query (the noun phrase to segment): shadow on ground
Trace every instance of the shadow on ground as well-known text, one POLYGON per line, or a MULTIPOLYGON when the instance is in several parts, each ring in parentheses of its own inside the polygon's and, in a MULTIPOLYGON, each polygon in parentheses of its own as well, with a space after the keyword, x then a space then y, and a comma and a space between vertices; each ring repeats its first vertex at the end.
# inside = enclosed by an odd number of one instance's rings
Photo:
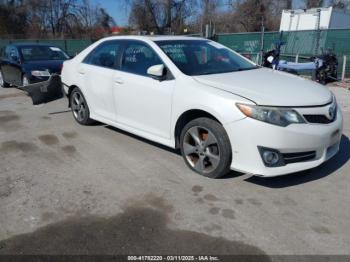
POLYGON ((256 247, 236 241, 230 241, 223 238, 213 237, 205 234, 189 231, 172 229, 168 228, 169 219, 168 214, 173 212, 173 207, 165 203, 162 198, 151 196, 149 203, 133 205, 128 207, 119 215, 110 218, 92 217, 94 216, 87 217, 75 218, 46 226, 32 233, 16 236, 0 242, 0 255, 22 254, 69 255, 76 254, 83 255, 102 254, 115 255, 140 254, 145 255, 176 254, 207 255, 212 254, 218 255, 222 254, 259 255, 259 261, 270 261, 269 257, 261 250, 256 247))
MULTIPOLYGON (((273 188, 280 188, 293 186, 301 184, 320 179, 327 176, 331 174, 340 168, 347 163, 350 158, 350 142, 347 136, 343 135, 341 139, 340 150, 338 154, 330 160, 315 169, 303 171, 298 173, 291 174, 278 177, 268 178, 254 176, 248 177, 245 181, 256 184, 262 186, 273 188)), ((105 125, 105 128, 131 137, 143 142, 167 151, 181 156, 180 150, 173 149, 155 142, 146 139, 111 126, 105 125)), ((220 179, 233 179, 245 175, 244 173, 232 171, 220 179)))
POLYGON ((314 169, 292 174, 278 177, 270 178, 266 178, 253 176, 246 179, 245 181, 256 184, 262 186, 273 188, 281 188, 293 186, 317 180, 325 177, 332 174, 343 166, 349 161, 350 157, 350 143, 349 138, 343 135, 341 139, 340 150, 338 154, 334 157, 320 166, 314 169))
POLYGON ((144 143, 146 143, 152 146, 157 147, 166 151, 179 155, 181 155, 181 154, 180 150, 177 150, 155 142, 149 140, 134 134, 128 132, 112 126, 106 125, 105 128, 122 134, 133 138, 138 140, 144 143))

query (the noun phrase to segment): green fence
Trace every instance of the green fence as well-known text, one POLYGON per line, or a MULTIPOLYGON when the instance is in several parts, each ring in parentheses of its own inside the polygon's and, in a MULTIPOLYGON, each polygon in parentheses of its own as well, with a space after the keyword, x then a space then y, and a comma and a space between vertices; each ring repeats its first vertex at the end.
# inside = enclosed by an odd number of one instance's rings
MULTIPOLYGON (((339 77, 342 76, 344 57, 346 58, 345 75, 350 78, 350 29, 335 29, 331 30, 309 31, 292 31, 283 33, 283 40, 286 44, 282 48, 282 57, 288 60, 296 60, 297 55, 300 61, 305 61, 305 58, 313 55, 320 54, 324 50, 328 48, 332 49, 337 55, 339 63, 339 77)), ((252 60, 256 60, 261 48, 261 33, 258 32, 254 33, 217 34, 215 40, 241 53, 251 55, 252 60)), ((73 40, 38 40, 18 39, 14 40, 0 39, 0 49, 8 44, 17 42, 24 43, 43 43, 55 45, 61 48, 71 55, 78 53, 95 41, 89 39, 73 40)), ((264 36, 264 52, 274 48, 275 43, 279 40, 280 32, 266 32, 264 36)))
POLYGON ((88 39, 74 40, 76 39, 68 40, 42 40, 20 39, 12 40, 6 39, 0 39, 0 49, 9 44, 14 43, 36 43, 53 45, 59 47, 70 55, 74 55, 78 53, 90 45, 95 41, 93 40, 88 39))
MULTIPOLYGON (((307 31, 299 31, 283 32, 283 40, 286 44, 282 47, 281 52, 286 59, 291 60, 295 60, 297 56, 300 58, 307 57, 322 53, 322 50, 331 49, 336 53, 339 63, 339 77, 341 76, 343 69, 344 56, 346 56, 346 62, 345 75, 350 78, 350 29, 331 29, 333 30, 307 31)), ((251 55, 254 61, 261 49, 261 33, 255 33, 218 34, 215 39, 224 45, 241 53, 251 55)), ((264 52, 273 49, 280 36, 280 32, 266 32, 264 36, 264 52)))

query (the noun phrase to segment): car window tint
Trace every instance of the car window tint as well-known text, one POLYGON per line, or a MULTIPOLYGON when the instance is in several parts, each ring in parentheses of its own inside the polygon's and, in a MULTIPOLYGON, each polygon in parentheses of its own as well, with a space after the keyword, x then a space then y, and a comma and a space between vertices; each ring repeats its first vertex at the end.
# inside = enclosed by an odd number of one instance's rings
POLYGON ((106 42, 94 49, 93 52, 83 61, 86 63, 94 65, 99 66, 110 68, 115 68, 116 61, 117 55, 120 45, 119 43, 114 41, 109 41, 111 42, 106 42))
POLYGON ((156 42, 164 52, 182 72, 190 76, 197 75, 204 75, 226 73, 255 69, 259 68, 257 66, 243 58, 229 49, 221 45, 211 41, 205 40, 167 40, 165 41, 156 41, 156 42))
POLYGON ((66 60, 70 57, 69 56, 63 52, 60 48, 52 46, 26 46, 20 48, 20 51, 25 62, 26 61, 35 61, 54 60, 66 60))
POLYGON ((179 63, 186 64, 188 63, 187 58, 184 52, 184 45, 182 44, 178 44, 174 45, 168 44, 170 45, 163 45, 162 48, 166 53, 174 62, 179 63))
POLYGON ((19 59, 19 55, 17 49, 15 47, 11 47, 10 50, 10 59, 14 61, 17 61, 19 59))
POLYGON ((163 63, 154 50, 147 45, 142 43, 129 43, 126 47, 123 54, 121 70, 132 73, 140 75, 147 76, 147 72, 148 68, 154 65, 164 64, 163 63))

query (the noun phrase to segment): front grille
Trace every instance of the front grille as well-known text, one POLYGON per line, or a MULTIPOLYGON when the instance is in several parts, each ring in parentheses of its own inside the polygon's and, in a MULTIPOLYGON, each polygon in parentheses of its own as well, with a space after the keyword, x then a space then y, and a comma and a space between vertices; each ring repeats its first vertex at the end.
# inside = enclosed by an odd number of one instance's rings
POLYGON ((286 153, 282 154, 284 161, 285 164, 289 164, 294 163, 303 162, 315 159, 316 157, 316 151, 309 151, 309 152, 291 153, 286 153))
POLYGON ((336 117, 335 117, 332 119, 327 118, 325 115, 303 115, 307 122, 315 124, 327 124, 331 123, 335 121, 336 117))

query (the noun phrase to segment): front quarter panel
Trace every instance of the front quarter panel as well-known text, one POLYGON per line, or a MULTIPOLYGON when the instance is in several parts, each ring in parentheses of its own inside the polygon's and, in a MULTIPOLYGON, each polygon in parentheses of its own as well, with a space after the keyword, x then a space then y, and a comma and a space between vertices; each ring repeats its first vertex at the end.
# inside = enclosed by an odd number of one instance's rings
POLYGON ((252 102, 244 98, 216 88, 201 84, 194 80, 191 76, 182 76, 177 78, 173 101, 173 109, 172 130, 175 130, 176 123, 180 116, 187 111, 192 110, 202 110, 212 115, 222 123, 223 125, 243 119, 246 116, 240 112, 235 103, 240 103, 253 104, 252 102))

